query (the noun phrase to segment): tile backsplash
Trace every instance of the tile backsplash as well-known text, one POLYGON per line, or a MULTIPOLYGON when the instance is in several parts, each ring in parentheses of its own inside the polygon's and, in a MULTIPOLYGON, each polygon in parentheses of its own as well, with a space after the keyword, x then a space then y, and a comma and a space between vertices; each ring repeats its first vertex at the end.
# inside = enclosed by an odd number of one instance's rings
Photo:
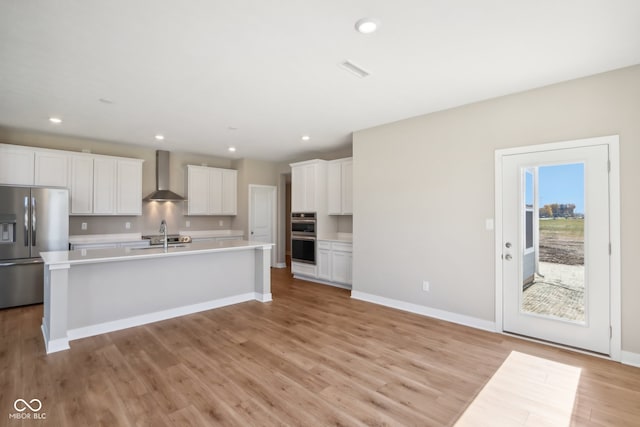
MULTIPOLYGON (((161 220, 165 219, 168 226, 169 233, 174 234, 181 230, 198 230, 231 229, 235 216, 185 216, 182 209, 186 210, 182 202, 143 202, 143 216, 70 216, 69 225, 69 235, 127 233, 158 234, 161 220), (82 223, 86 223, 86 230, 82 229, 82 223), (129 222, 130 228, 126 229, 129 222)), ((238 229, 243 227, 234 227, 238 229)))

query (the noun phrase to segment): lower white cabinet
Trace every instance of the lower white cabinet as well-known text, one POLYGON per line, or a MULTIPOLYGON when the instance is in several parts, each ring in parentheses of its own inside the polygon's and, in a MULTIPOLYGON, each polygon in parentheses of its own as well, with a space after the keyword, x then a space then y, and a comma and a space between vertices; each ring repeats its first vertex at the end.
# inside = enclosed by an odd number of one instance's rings
POLYGON ((352 244, 347 242, 317 241, 317 278, 323 280, 342 285, 352 285, 352 244))
POLYGON ((295 275, 300 275, 315 278, 317 277, 317 272, 316 265, 306 263, 292 262, 291 265, 291 272, 295 275))

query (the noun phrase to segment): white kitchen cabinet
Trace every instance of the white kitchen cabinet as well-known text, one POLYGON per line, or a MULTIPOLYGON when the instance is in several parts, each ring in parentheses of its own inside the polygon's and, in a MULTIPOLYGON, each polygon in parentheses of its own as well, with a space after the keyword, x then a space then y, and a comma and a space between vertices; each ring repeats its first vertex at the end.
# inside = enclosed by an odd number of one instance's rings
POLYGON ((116 213, 116 191, 117 163, 114 158, 96 157, 93 162, 94 191, 93 192, 93 214, 111 215, 116 213))
POLYGON ((348 242, 324 241, 320 239, 317 243, 317 274, 316 278, 333 284, 342 285, 352 285, 352 243, 348 242))
POLYGON ((208 168, 200 166, 188 165, 187 170, 187 183, 188 181, 187 197, 188 215, 207 215, 209 210, 208 206, 209 202, 210 174, 208 168))
POLYGON ((328 165, 327 187, 328 215, 351 215, 353 212, 353 163, 351 158, 330 161, 328 165))
POLYGON ((93 214, 93 158, 89 156, 70 156, 69 161, 70 172, 69 173, 69 183, 71 204, 70 211, 71 215, 93 214))
POLYGON ((116 192, 116 213, 119 215, 142 215, 142 160, 134 159, 129 160, 121 159, 117 159, 116 192))
POLYGON ((237 215, 237 170, 221 169, 222 173, 221 196, 221 214, 226 215, 237 215))
POLYGON ((188 215, 237 215, 237 170, 206 167, 202 166, 188 165, 187 170, 188 215))
POLYGON ((69 187, 69 173, 68 175, 70 157, 67 152, 50 150, 45 150, 39 151, 35 151, 34 176, 34 184, 41 186, 48 186, 69 187))
POLYGON ((142 160, 95 155, 76 155, 70 157, 70 164, 69 183, 71 198, 71 205, 70 214, 75 215, 142 215, 142 160))
POLYGON ((312 160, 310 161, 302 162, 291 164, 292 174, 292 190, 291 194, 292 202, 292 212, 318 212, 325 209, 326 199, 326 174, 327 169, 326 162, 321 160, 312 160))
POLYGON ((352 281, 352 252, 345 252, 333 249, 331 253, 331 278, 332 282, 351 285, 352 281))
POLYGON ((317 271, 317 277, 320 279, 330 281, 332 280, 332 276, 331 263, 332 258, 331 253, 331 243, 321 241, 317 241, 317 253, 316 257, 317 271))
POLYGON ((0 184, 13 185, 34 185, 34 150, 30 148, 18 146, 6 145, 2 144, 0 147, 0 184))

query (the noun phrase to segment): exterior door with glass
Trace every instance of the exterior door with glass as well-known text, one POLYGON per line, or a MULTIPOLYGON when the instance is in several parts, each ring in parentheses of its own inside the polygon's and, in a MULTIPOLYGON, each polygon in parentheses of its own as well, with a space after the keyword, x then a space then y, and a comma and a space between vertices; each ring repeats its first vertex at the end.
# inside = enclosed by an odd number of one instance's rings
POLYGON ((594 145, 584 147, 548 150, 502 156, 502 253, 503 331, 610 355, 610 266, 608 145, 594 145))

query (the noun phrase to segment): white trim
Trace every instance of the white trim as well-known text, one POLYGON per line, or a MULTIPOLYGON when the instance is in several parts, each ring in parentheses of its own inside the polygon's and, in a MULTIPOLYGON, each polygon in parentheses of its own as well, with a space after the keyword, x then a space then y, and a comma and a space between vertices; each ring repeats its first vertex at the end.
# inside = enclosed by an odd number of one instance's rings
POLYGON ((298 279, 312 282, 320 284, 327 285, 344 289, 352 290, 352 286, 351 285, 334 282, 307 276, 294 274, 293 277, 294 279, 298 279))
POLYGON ((621 281, 620 208, 619 135, 614 135, 575 140, 495 150, 495 181, 494 192, 495 204, 494 208, 495 224, 495 311, 495 327, 497 332, 503 332, 503 299, 502 262, 501 258, 503 237, 502 232, 502 157, 509 155, 604 145, 608 146, 611 169, 609 176, 609 205, 611 253, 610 260, 610 320, 612 331, 612 337, 610 343, 610 359, 621 362, 621 329, 621 281))
POLYGON ((356 291, 351 291, 351 298, 389 307, 413 313, 446 321, 474 328, 492 332, 496 331, 496 326, 494 322, 469 316, 459 314, 433 308, 379 296, 367 293, 356 291))
POLYGON ((260 302, 264 302, 263 303, 272 301, 272 293, 269 293, 263 294, 255 292, 254 295, 254 299, 260 302))
MULTIPOLYGON (((275 246, 275 243, 277 239, 277 195, 278 193, 277 186, 268 185, 248 184, 248 213, 247 236, 248 241, 252 241, 252 232, 251 228, 252 224, 252 190, 255 188, 271 189, 271 194, 272 210, 271 214, 272 218, 271 223, 271 237, 273 241, 268 243, 270 243, 275 246)), ((271 255, 270 266, 276 266, 276 251, 273 251, 271 255)))
POLYGON ((229 297, 223 298, 186 306, 174 308, 113 321, 106 322, 85 327, 67 330, 68 340, 74 340, 88 337, 146 324, 160 321, 191 314, 249 301, 256 299, 256 294, 252 292, 229 297))
POLYGON ((640 354, 625 351, 621 351, 621 363, 627 365, 636 367, 640 368, 640 354))
POLYGON ((276 264, 275 267, 276 268, 280 269, 285 268, 287 267, 286 263, 282 262, 280 262, 276 264))
POLYGON ((41 329, 43 336, 45 344, 47 354, 67 350, 70 348, 69 343, 69 338, 62 338, 54 340, 46 340, 49 335, 46 325, 43 317, 43 322, 41 325, 41 329))

